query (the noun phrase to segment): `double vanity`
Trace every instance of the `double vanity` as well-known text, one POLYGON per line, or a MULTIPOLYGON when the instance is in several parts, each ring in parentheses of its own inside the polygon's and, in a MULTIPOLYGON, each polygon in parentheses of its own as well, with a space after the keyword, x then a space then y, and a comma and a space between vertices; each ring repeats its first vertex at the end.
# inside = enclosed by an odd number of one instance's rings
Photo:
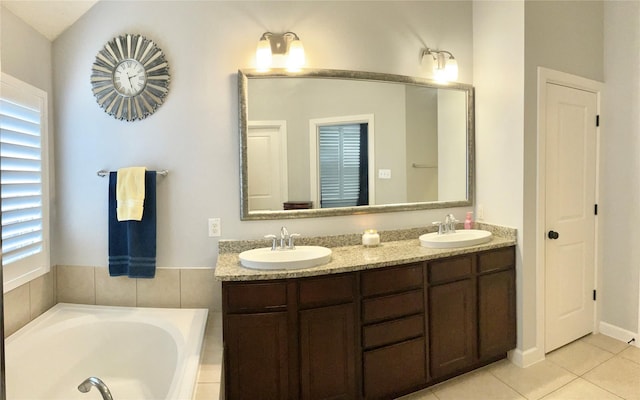
POLYGON ((477 233, 460 230, 456 240, 447 239, 424 229, 381 232, 381 246, 363 247, 359 235, 307 238, 296 238, 296 250, 261 249, 268 254, 257 254, 245 251, 272 244, 266 241, 221 241, 216 277, 222 281, 224 332, 225 383, 226 399, 390 399, 421 389, 504 357, 516 344, 515 289, 515 230, 477 223, 478 230, 492 233, 478 244, 477 233), (310 257, 323 257, 315 253, 318 248, 329 249, 329 256, 316 266, 297 264, 296 257, 308 259, 303 253, 291 254, 312 248, 310 257), (289 267, 279 268, 273 259, 289 252, 283 263, 292 262, 289 267), (253 257, 254 264, 246 264, 247 256, 253 257))

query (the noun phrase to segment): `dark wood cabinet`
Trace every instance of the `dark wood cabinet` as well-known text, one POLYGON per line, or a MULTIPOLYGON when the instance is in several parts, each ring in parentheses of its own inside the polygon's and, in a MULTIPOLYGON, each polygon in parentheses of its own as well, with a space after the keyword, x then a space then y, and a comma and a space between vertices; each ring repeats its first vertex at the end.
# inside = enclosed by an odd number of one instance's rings
POLYGON ((429 349, 430 371, 433 378, 449 375, 455 372, 464 370, 475 362, 475 339, 476 335, 475 318, 475 305, 473 279, 468 278, 462 280, 430 287, 429 292, 429 349))
POLYGON ((424 263, 414 263, 403 266, 363 272, 361 276, 362 310, 362 342, 363 398, 368 399, 385 399, 394 398, 425 385, 427 381, 426 364, 426 350, 424 308, 425 303, 424 280, 424 263))
POLYGON ((364 399, 392 399, 412 389, 416 389, 426 384, 426 371, 425 367, 426 347, 424 336, 364 352, 363 363, 364 399))
POLYGON ((288 346, 287 315, 284 311, 275 313, 227 315, 224 322, 225 340, 226 376, 230 378, 227 382, 227 398, 240 400, 271 399, 288 399, 288 346))
POLYGON ((493 358, 498 355, 516 347, 516 310, 515 279, 515 259, 512 247, 488 253, 484 253, 479 256, 478 296, 478 336, 479 356, 481 360, 493 358))
POLYGON ((356 360, 356 313, 355 309, 356 273, 331 276, 262 282, 223 282, 223 298, 225 365, 228 371, 225 375, 228 399, 357 399, 356 360))
POLYGON ((356 398, 355 359, 355 331, 354 304, 339 305, 306 310, 300 312, 300 375, 301 399, 342 399, 346 400, 356 398))
POLYGON ((357 272, 306 278, 242 282, 223 282, 223 314, 226 399, 392 399, 504 357, 516 344, 515 246, 435 260, 357 272))

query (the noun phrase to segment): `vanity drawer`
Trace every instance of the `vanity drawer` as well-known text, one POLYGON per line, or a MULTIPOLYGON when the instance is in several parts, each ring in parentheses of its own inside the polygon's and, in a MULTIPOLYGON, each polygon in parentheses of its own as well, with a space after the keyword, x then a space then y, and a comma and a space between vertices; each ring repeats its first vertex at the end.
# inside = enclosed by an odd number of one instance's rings
POLYGON ((465 256, 439 261, 435 261, 428 264, 428 275, 429 283, 431 284, 463 278, 472 274, 473 259, 472 256, 465 256))
POLYGON ((367 326, 363 328, 363 336, 362 343, 364 348, 372 348, 391 344, 418 337, 424 335, 425 324, 423 315, 420 314, 400 319, 367 326))
POLYGON ((405 293, 375 298, 363 300, 362 306, 363 324, 382 321, 405 316, 422 312, 424 308, 424 303, 423 290, 419 289, 405 293))
POLYGON ((369 296, 385 294, 409 290, 412 289, 421 288, 423 284, 423 263, 416 263, 407 265, 397 268, 388 268, 363 272, 361 275, 361 287, 362 295, 366 297, 369 296))
POLYGON ((480 253, 478 256, 478 272, 482 273, 491 271, 493 270, 506 269, 515 267, 515 247, 509 247, 507 248, 480 253))
POLYGON ((287 286, 285 282, 272 282, 262 283, 244 283, 240 284, 232 283, 223 283, 223 291, 225 298, 226 308, 226 312, 272 311, 287 308, 287 286))
POLYGON ((347 274, 325 277, 304 279, 299 281, 299 288, 298 298, 300 307, 307 308, 351 302, 354 300, 355 276, 354 272, 347 274))
POLYGON ((363 352, 363 375, 364 397, 368 399, 386 399, 397 398, 397 395, 422 386, 426 383, 426 345, 424 337, 369 351, 363 352))

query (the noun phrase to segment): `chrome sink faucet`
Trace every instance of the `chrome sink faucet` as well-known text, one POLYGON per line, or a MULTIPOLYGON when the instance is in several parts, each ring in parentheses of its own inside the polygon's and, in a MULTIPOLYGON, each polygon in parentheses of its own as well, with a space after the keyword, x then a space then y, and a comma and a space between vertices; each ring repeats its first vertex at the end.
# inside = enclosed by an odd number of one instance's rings
POLYGON ((281 227, 280 236, 280 247, 281 249, 285 249, 285 243, 289 241, 290 240, 290 236, 288 231, 285 226, 281 227))
POLYGON ((107 385, 100 379, 96 377, 90 377, 86 379, 78 386, 78 390, 83 393, 88 393, 91 389, 94 385, 99 391, 103 399, 104 400, 114 400, 107 385))
POLYGON ((300 234, 294 233, 289 233, 285 226, 282 226, 280 233, 279 241, 280 243, 278 247, 277 242, 278 239, 276 235, 270 234, 263 237, 272 241, 271 251, 280 250, 291 250, 295 249, 295 238, 300 236, 300 234))
POLYGON ((444 222, 437 221, 432 223, 433 225, 438 226, 438 234, 456 233, 456 223, 458 222, 455 218, 453 214, 447 214, 444 219, 444 222))
POLYGON ((457 221, 453 214, 449 213, 445 218, 446 230, 449 233, 455 233, 456 231, 456 223, 457 221))

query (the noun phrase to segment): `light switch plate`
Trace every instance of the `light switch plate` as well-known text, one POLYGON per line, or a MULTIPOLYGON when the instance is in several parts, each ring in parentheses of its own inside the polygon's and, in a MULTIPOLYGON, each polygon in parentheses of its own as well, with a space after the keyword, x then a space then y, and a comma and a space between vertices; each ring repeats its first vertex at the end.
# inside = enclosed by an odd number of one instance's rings
POLYGON ((378 174, 379 179, 391 179, 391 170, 389 169, 379 169, 378 174))

